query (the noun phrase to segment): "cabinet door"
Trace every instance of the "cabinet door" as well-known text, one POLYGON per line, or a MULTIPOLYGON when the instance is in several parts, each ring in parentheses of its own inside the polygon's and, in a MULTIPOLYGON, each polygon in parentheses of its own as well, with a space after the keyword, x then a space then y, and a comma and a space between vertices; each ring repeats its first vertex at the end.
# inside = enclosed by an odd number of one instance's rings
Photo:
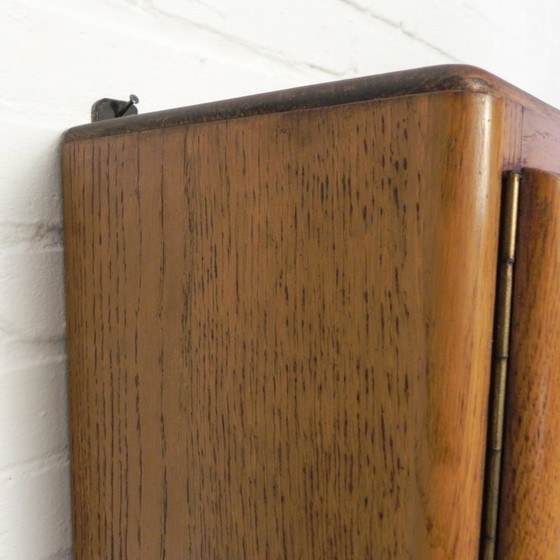
POLYGON ((219 121, 69 143, 65 147, 65 207, 75 540, 77 558, 279 559, 475 560, 478 556, 496 266, 500 180, 501 100, 490 96, 450 92, 219 121))
POLYGON ((560 554, 560 296, 560 177, 534 169, 524 170, 524 179, 520 190, 517 253, 514 271, 514 289, 506 412, 505 442, 498 550, 500 560, 556 560, 560 554))

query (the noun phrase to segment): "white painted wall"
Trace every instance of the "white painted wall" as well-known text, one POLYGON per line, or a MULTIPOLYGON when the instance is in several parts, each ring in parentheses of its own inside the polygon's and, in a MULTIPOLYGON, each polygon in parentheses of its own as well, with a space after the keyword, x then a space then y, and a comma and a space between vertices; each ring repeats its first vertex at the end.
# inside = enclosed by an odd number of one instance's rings
POLYGON ((560 107, 560 35, 557 31, 560 4, 553 0, 216 0, 0 0, 0 560, 59 560, 71 557, 66 408, 59 144, 63 130, 88 121, 91 103, 101 97, 127 98, 130 92, 140 96, 139 111, 144 112, 337 79, 436 64, 460 62, 478 65, 560 107))

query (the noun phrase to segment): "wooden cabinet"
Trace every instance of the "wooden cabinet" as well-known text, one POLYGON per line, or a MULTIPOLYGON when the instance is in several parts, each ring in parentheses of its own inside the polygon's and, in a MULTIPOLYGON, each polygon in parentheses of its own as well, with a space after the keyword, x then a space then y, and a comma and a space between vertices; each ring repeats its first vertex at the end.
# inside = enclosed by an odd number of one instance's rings
POLYGON ((63 148, 68 335, 75 548, 77 559, 326 560, 554 559, 560 551, 560 421, 559 356, 560 204, 560 121, 556 111, 476 67, 446 66, 358 79, 96 123, 69 130, 63 148))

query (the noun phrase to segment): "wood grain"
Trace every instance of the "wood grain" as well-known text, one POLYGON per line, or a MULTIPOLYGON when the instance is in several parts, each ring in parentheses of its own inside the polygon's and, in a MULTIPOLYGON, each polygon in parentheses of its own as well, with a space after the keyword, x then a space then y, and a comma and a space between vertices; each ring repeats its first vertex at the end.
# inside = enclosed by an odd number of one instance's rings
POLYGON ((510 370, 508 376, 505 442, 498 550, 498 558, 502 560, 556 560, 560 553, 560 329, 560 298, 558 294, 560 279, 560 177, 538 170, 524 170, 524 182, 520 191, 517 254, 515 268, 514 297, 510 354, 510 370))
POLYGON ((199 124, 67 143, 64 147, 65 214, 75 547, 77 560, 106 558, 222 560, 279 559, 477 559, 479 541, 500 191, 503 101, 484 94, 437 93, 417 96, 199 124))

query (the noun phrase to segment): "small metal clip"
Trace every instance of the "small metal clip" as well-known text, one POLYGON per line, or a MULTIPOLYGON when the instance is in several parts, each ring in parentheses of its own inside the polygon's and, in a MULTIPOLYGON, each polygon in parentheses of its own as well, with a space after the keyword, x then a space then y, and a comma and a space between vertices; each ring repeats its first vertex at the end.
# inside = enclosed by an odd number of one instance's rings
POLYGON ((98 100, 92 105, 91 114, 91 118, 92 122, 129 116, 138 114, 138 111, 135 105, 139 102, 138 96, 131 94, 128 101, 105 98, 98 100))

